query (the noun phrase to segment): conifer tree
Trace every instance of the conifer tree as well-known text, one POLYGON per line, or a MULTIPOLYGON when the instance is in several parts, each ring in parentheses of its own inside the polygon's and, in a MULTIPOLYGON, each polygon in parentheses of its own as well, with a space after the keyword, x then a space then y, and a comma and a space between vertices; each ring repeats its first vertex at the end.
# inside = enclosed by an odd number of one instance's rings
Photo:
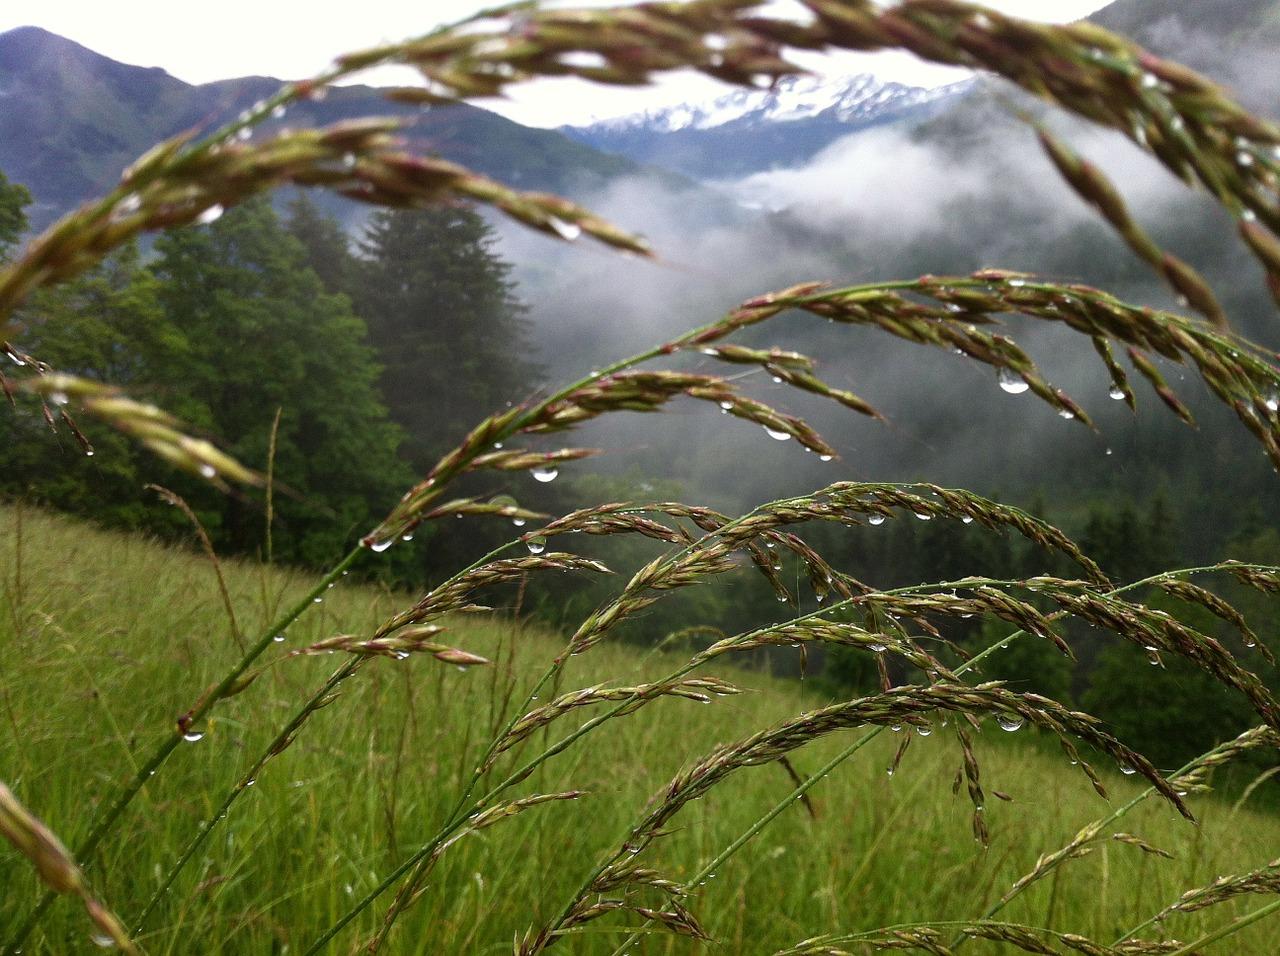
POLYGON ((381 211, 372 218, 361 246, 368 260, 362 264, 355 309, 368 325, 370 340, 384 369, 380 380, 384 400, 406 435, 404 457, 420 472, 488 411, 525 397, 536 384, 538 368, 531 358, 524 307, 516 298, 509 265, 494 252, 495 232, 475 211, 457 204, 425 210, 381 211))

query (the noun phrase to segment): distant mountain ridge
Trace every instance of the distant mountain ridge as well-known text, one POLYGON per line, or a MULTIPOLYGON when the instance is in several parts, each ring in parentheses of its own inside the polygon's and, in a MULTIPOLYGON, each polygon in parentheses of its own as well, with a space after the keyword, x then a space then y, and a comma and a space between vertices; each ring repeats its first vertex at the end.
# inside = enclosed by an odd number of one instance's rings
POLYGON ((923 120, 952 105, 971 91, 971 80, 931 89, 882 81, 867 73, 835 79, 811 76, 784 77, 769 89, 739 89, 702 104, 684 104, 576 127, 560 127, 565 134, 599 150, 667 168, 701 179, 718 179, 802 164, 836 139, 860 130, 895 122, 923 120))
MULTIPOLYGON (((109 189, 129 162, 160 140, 190 128, 211 129, 280 87, 281 81, 266 77, 247 77, 199 85, 188 84, 159 69, 121 64, 63 37, 35 27, 21 27, 0 34, 0 172, 31 189, 36 202, 29 212, 34 226, 41 227, 78 204, 109 189)), ((405 134, 414 150, 439 155, 523 188, 548 190, 583 196, 615 180, 644 172, 631 160, 603 154, 554 131, 526 127, 466 103, 425 110, 385 100, 377 89, 361 86, 334 87, 323 100, 295 104, 286 117, 265 126, 322 125, 357 116, 400 116, 414 121, 405 134)))

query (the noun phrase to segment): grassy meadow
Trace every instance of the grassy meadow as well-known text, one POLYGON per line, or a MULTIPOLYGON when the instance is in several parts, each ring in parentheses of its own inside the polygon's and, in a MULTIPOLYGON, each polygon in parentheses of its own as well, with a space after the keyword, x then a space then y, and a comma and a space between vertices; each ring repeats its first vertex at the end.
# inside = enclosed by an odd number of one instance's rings
MULTIPOLYGON (((138 937, 148 953, 297 953, 435 831, 507 706, 562 647, 561 637, 511 619, 472 619, 449 630, 447 641, 491 658, 496 666, 461 670, 427 657, 369 662, 232 808, 138 937)), ((199 553, 104 531, 41 511, 0 507, 0 778, 69 845, 79 840, 97 807, 238 655, 211 567, 199 553)), ((988 720, 977 740, 985 787, 1013 798, 988 801, 992 846, 985 851, 970 837, 970 805, 950 788, 961 758, 954 737, 942 731, 914 741, 896 775, 886 774, 899 736, 886 732, 813 791, 812 811, 794 805, 700 888, 691 905, 717 944, 651 934, 638 947, 645 953, 770 953, 817 933, 851 931, 911 920, 975 918, 1037 859, 1110 810, 1056 748, 1027 730, 1005 735, 988 720)), ((673 773, 715 745, 828 702, 815 686, 721 665, 715 672, 752 691, 710 704, 664 699, 587 737, 519 787, 521 795, 573 788, 589 791, 580 800, 548 804, 461 840, 443 856, 418 903, 402 917, 385 951, 405 954, 510 953, 513 936, 553 914, 673 773)), ((243 693, 217 706, 201 740, 180 746, 133 805, 89 872, 94 888, 131 928, 168 866, 238 777, 340 659, 327 656, 284 658, 289 650, 334 634, 366 631, 413 596, 343 582, 287 632, 272 667, 243 693)), ((1107 943, 1193 886, 1265 864, 1280 845, 1280 821, 1250 800, 1240 807, 1234 795, 1195 797, 1199 829, 1152 799, 1115 826, 1175 854, 1171 861, 1113 841, 1033 887, 1002 913, 1007 919, 1068 929, 1107 943)), ((679 815, 672 833, 652 849, 652 865, 674 880, 687 879, 793 786, 777 764, 745 770, 679 815)), ((307 573, 229 561, 224 567, 239 626, 250 638, 310 586, 307 573)), ((680 662, 606 642, 573 662, 565 689, 603 682, 654 679, 680 662)), ((28 954, 91 951, 83 908, 61 898, 24 949, 28 954)), ((0 844, 0 927, 14 926, 42 892, 28 862, 0 844)), ((1184 940, 1258 906, 1247 899, 1167 921, 1168 932, 1184 940)), ((563 952, 608 954, 621 942, 615 917, 556 945, 563 952)), ((1216 953, 1274 954, 1277 926, 1264 921, 1219 944, 1216 953)), ((331 952, 348 952, 378 925, 387 897, 340 935, 331 952)), ((853 738, 839 735, 799 751, 793 760, 802 775, 853 738)), ((1099 768, 1116 804, 1142 788, 1100 761, 1099 768)), ((962 952, 1004 952, 995 944, 971 940, 962 952)), ((571 716, 552 729, 558 735, 577 725, 571 716)))

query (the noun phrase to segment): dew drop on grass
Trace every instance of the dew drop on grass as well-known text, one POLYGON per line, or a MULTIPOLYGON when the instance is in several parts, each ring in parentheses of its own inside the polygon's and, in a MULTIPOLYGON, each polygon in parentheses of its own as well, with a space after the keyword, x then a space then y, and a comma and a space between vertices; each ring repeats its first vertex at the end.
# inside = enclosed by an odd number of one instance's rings
POLYGON ((1003 714, 997 714, 996 721, 1001 729, 1007 732, 1014 732, 1021 728, 1024 722, 1022 716, 1003 714))
POLYGON ((890 766, 886 768, 886 772, 887 776, 892 777, 895 772, 894 767, 890 766))
POLYGON ((872 643, 867 645, 868 649, 875 653, 882 653, 887 650, 887 645, 880 643, 872 643))
POLYGON ((961 522, 966 525, 973 523, 974 517, 966 515, 961 517, 961 522))
POLYGON ((1009 369, 1005 368, 1000 368, 997 373, 997 378, 1000 388, 1008 394, 1021 394, 1026 392, 1031 386, 1021 377, 1009 369))
MULTIPOLYGON (((407 542, 412 541, 414 537, 413 533, 406 533, 401 536, 401 540, 407 542)), ((462 517, 460 514, 458 517, 462 517)))
POLYGON ((1268 410, 1272 412, 1280 411, 1280 393, 1272 392, 1265 399, 1265 404, 1268 410))
POLYGON ((389 538, 384 540, 375 541, 369 544, 370 549, 376 553, 380 553, 386 551, 394 542, 394 538, 389 538))
POLYGON ((820 454, 817 459, 821 462, 828 462, 832 461, 834 456, 829 454, 820 454))
POLYGON ((901 731, 902 725, 898 723, 890 724, 890 730, 896 733, 901 731))
POLYGON ((219 203, 211 206, 198 215, 195 221, 197 224, 206 225, 215 222, 223 213, 223 208, 219 203))
POLYGON ((1057 412, 1059 417, 1065 420, 1072 420, 1076 417, 1074 413, 1067 409, 1061 409, 1057 412))
POLYGON ((99 948, 108 949, 115 948, 115 942, 109 935, 101 934, 95 934, 90 937, 93 944, 99 948))
POLYGON ((518 528, 523 527, 527 524, 527 520, 523 518, 516 517, 511 520, 513 525, 518 528))
POLYGON ((275 105, 270 112, 271 119, 282 119, 286 114, 287 109, 284 103, 275 105))
POLYGON ((282 643, 286 640, 284 634, 280 633, 275 635, 272 639, 274 643, 282 643))
POLYGON ((728 413, 733 407, 733 402, 726 400, 718 403, 722 413, 728 413))
POLYGON ((528 549, 531 554, 536 555, 544 553, 546 549, 546 542, 544 538, 540 537, 535 537, 529 539, 526 543, 528 549))
POLYGON ((216 469, 212 466, 208 464, 201 464, 198 469, 201 476, 207 479, 213 479, 216 475, 216 469))
POLYGON ((314 604, 319 604, 323 602, 323 598, 320 596, 318 596, 312 599, 314 604))
POLYGON ((784 441, 789 440, 792 436, 787 432, 773 429, 767 426, 764 426, 764 430, 768 436, 778 441, 784 441))
POLYGON ((1122 774, 1127 775, 1132 775, 1136 773, 1136 768, 1124 763, 1120 763, 1119 768, 1122 774))
POLYGON ((561 238, 571 242, 579 238, 582 233, 581 227, 575 223, 568 222, 557 217, 552 216, 548 221, 550 226, 561 238))
POLYGON ((914 516, 919 520, 923 521, 927 521, 932 520, 933 515, 919 512, 913 512, 914 516))
POLYGON ((554 480, 558 475, 558 469, 547 466, 539 466, 531 469, 530 473, 535 480, 542 483, 548 483, 554 480))
POLYGON ((1119 401, 1125 399, 1125 392, 1120 386, 1113 384, 1110 388, 1108 394, 1111 399, 1119 401))
POLYGON ((922 737, 926 737, 932 734, 933 728, 927 725, 917 725, 916 730, 917 734, 922 737))
POLYGON ((205 735, 203 731, 190 731, 183 734, 183 740, 192 743, 196 742, 202 739, 205 735))
POLYGON ((888 517, 883 514, 876 513, 869 516, 867 520, 869 525, 876 526, 884 524, 888 517))

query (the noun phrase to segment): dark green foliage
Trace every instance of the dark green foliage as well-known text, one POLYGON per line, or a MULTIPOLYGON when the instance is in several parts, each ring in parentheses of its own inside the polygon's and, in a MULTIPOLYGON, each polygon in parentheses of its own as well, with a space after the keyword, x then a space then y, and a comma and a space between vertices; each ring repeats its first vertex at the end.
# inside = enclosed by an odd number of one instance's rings
POLYGON ((424 471, 487 413, 528 395, 537 381, 537 367, 531 359, 524 306, 516 299, 508 265, 493 252, 494 232, 473 210, 456 205, 421 211, 384 211, 374 215, 362 244, 367 260, 358 279, 357 312, 368 322, 369 338, 383 366, 380 388, 393 418, 405 431, 404 457, 417 471, 424 471))
MULTIPOLYGON (((275 550, 279 557, 308 563, 323 560, 351 539, 403 488, 410 476, 396 461, 398 433, 375 396, 377 367, 346 297, 328 294, 305 262, 304 248, 287 234, 266 202, 256 202, 234 209, 212 225, 170 234, 157 243, 158 260, 144 268, 135 249, 124 251, 84 277, 38 295, 21 314, 25 344, 58 369, 106 380, 159 403, 220 441, 238 458, 265 471, 275 410, 282 409, 275 465, 277 480, 275 550)), ((3 487, 116 524, 165 528, 182 523, 170 512, 158 510, 142 486, 151 480, 170 485, 190 500, 220 547, 242 551, 258 549, 266 536, 263 503, 242 494, 226 495, 166 467, 106 429, 91 430, 98 453, 88 459, 69 437, 52 435, 36 409, 24 404, 20 413, 3 417, 3 487)))
MULTIPOLYGON (((1092 677, 1091 686, 1081 702, 1085 710, 1107 721, 1114 734, 1145 754, 1158 766, 1170 770, 1221 741, 1229 739, 1257 721, 1246 700, 1181 658, 1166 654, 1155 666, 1141 648, 1116 640, 1103 649, 1092 677)), ((1164 607, 1191 625, 1212 634, 1219 630, 1213 618, 1199 608, 1189 608, 1160 594, 1149 594, 1145 603, 1154 608, 1164 607)), ((1245 657, 1246 665, 1257 669, 1262 662, 1245 657)))
POLYGON ((9 258, 16 244, 27 226, 26 206, 30 205, 32 198, 26 187, 18 183, 12 183, 0 171, 0 263, 9 258))
POLYGON ((299 192, 287 206, 286 227, 290 235, 300 242, 303 248, 307 266, 317 275, 327 292, 353 294, 357 263, 352 254, 349 237, 337 220, 328 215, 304 192, 299 192))
MULTIPOLYGON (((156 244, 160 257, 154 268, 162 281, 160 299, 168 315, 186 330, 193 358, 182 386, 184 399, 194 404, 187 417, 225 437, 237 458, 266 468, 272 419, 277 408, 283 409, 276 458, 276 473, 297 494, 278 497, 279 518, 291 544, 285 556, 315 562, 334 553, 406 484, 407 474, 394 466, 398 435, 373 391, 378 368, 364 340, 364 326, 343 296, 326 293, 315 273, 306 266, 304 247, 287 234, 267 202, 259 201, 236 208, 209 227, 168 234, 156 244)), ((262 515, 237 498, 209 497, 211 508, 221 502, 220 522, 225 540, 236 549, 252 548, 262 537, 262 515)))

